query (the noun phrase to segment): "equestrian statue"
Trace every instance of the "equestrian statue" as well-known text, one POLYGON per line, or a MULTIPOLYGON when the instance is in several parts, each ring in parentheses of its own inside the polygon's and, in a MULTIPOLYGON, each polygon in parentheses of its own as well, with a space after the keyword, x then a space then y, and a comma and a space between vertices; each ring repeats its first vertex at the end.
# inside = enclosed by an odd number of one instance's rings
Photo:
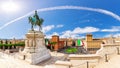
POLYGON ((29 21, 29 22, 31 25, 31 30, 34 31, 34 26, 38 26, 39 27, 39 31, 43 30, 42 29, 42 25, 44 21, 41 17, 40 19, 37 13, 37 11, 34 12, 36 13, 32 16, 28 17, 29 21))

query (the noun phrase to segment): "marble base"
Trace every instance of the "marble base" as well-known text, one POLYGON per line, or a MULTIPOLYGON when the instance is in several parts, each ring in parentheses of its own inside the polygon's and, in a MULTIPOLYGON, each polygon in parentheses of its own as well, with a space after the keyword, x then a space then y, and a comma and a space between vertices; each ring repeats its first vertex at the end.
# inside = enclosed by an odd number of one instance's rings
POLYGON ((44 51, 46 52, 41 52, 37 53, 39 52, 35 53, 29 53, 25 54, 25 61, 29 62, 31 64, 37 64, 41 62, 50 58, 51 56, 49 52, 50 51, 44 51))
POLYGON ((36 31, 29 31, 26 35, 25 47, 23 52, 21 52, 22 56, 22 59, 30 63, 31 64, 37 64, 41 62, 50 58, 51 56, 49 52, 49 51, 45 46, 44 34, 42 32, 36 31))

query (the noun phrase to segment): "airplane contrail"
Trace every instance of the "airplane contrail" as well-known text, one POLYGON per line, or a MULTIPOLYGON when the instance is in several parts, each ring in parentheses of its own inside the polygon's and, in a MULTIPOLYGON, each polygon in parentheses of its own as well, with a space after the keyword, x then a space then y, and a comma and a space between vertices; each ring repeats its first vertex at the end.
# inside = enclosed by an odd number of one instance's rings
MULTIPOLYGON (((55 6, 57 7, 52 7, 39 9, 36 11, 40 12, 49 11, 57 10, 70 9, 79 10, 83 10, 92 11, 104 14, 112 17, 119 21, 120 21, 120 16, 110 11, 98 8, 82 7, 80 6, 55 6)), ((9 22, 8 22, 2 26, 1 25, 0 30, 15 22, 30 15, 34 13, 34 11, 32 11, 27 14, 13 20, 9 22)))

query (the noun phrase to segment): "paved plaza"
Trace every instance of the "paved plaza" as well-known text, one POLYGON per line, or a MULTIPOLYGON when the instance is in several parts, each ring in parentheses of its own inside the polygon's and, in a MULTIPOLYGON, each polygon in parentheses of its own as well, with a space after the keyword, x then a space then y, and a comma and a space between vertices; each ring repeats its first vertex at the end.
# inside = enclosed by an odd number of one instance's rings
MULTIPOLYGON (((30 65, 29 63, 22 60, 20 60, 15 56, 13 55, 15 54, 5 54, 1 52, 0 53, 0 68, 47 68, 51 67, 55 68, 54 63, 58 60, 66 60, 67 56, 67 55, 61 53, 51 52, 51 56, 53 56, 51 58, 43 62, 36 65, 30 65)), ((111 55, 109 61, 107 62, 105 62, 105 60, 100 61, 96 66, 93 67, 95 68, 120 68, 119 64, 120 62, 118 59, 120 59, 120 55, 111 55)), ((72 66, 71 68, 73 68, 72 66)))
POLYGON ((50 65, 54 64, 57 60, 65 60, 66 57, 64 57, 65 55, 61 53, 51 52, 51 56, 53 56, 51 58, 43 62, 36 65, 30 65, 29 63, 19 59, 15 56, 12 54, 5 54, 1 52, 0 53, 0 68, 44 68, 45 65, 50 65))
POLYGON ((109 60, 108 62, 101 61, 98 65, 97 64, 95 68, 120 68, 120 55, 112 55, 109 60))
POLYGON ((26 62, 22 60, 17 59, 15 56, 5 54, 1 53, 0 54, 0 68, 43 68, 43 67, 35 65, 31 65, 26 62))

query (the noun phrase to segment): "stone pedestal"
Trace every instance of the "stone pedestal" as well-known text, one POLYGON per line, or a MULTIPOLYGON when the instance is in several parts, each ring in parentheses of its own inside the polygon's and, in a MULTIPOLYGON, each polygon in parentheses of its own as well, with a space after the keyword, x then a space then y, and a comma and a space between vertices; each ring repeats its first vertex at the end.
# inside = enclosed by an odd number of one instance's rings
POLYGON ((51 56, 49 52, 45 46, 44 34, 42 32, 38 31, 30 31, 26 34, 25 47, 25 48, 23 52, 22 51, 23 57, 23 59, 27 61, 32 64, 36 64, 41 62, 50 58, 51 56))

